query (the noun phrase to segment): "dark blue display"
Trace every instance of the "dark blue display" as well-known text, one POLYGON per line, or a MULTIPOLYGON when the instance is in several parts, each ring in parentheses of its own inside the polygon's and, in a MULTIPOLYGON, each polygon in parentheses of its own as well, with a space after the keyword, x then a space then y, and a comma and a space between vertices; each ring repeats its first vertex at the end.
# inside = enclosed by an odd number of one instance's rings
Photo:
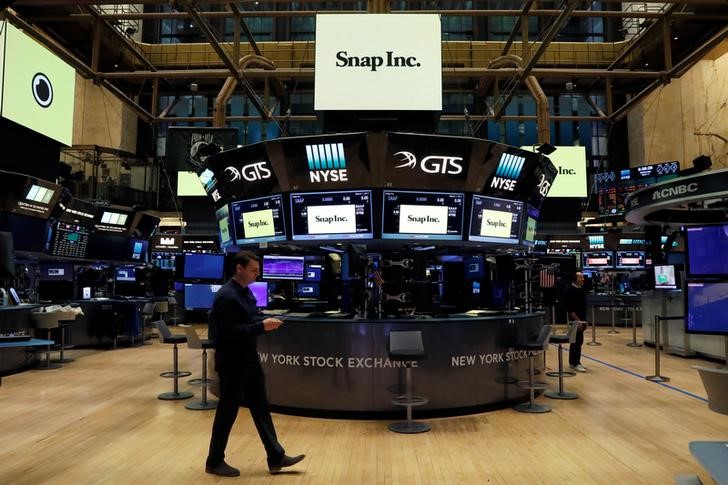
POLYGON ((116 268, 116 282, 136 282, 136 271, 135 267, 131 266, 120 266, 116 268))
POLYGON ((147 262, 147 255, 148 241, 139 239, 130 239, 130 259, 136 261, 140 261, 147 262))
POLYGON ((263 260, 263 277, 267 279, 284 279, 303 280, 304 274, 304 256, 291 256, 264 255, 263 260))
POLYGON ((686 286, 686 313, 685 324, 687 333, 723 334, 728 336, 728 283, 724 282, 713 283, 703 282, 689 282, 686 286))
POLYGON ((222 285, 218 284, 194 284, 186 283, 184 288, 185 308, 189 310, 198 309, 211 309, 215 295, 222 285))
POLYGON ((463 257, 465 279, 470 280, 478 280, 484 278, 484 266, 485 268, 483 257, 463 257))
POLYGON ((710 226, 688 227, 687 230, 688 276, 728 276, 728 224, 710 226))
POLYGON ((216 279, 220 279, 223 277, 224 255, 184 253, 184 278, 216 279))
POLYGON ((319 283, 296 283, 296 297, 300 299, 314 298, 318 298, 320 295, 320 288, 319 283))
POLYGON ((321 265, 310 264, 306 264, 305 269, 304 280, 312 282, 321 282, 322 272, 323 269, 321 265))
POLYGON ((256 300, 256 307, 263 308, 267 307, 268 299, 268 282, 254 282, 247 287, 251 290, 256 300))

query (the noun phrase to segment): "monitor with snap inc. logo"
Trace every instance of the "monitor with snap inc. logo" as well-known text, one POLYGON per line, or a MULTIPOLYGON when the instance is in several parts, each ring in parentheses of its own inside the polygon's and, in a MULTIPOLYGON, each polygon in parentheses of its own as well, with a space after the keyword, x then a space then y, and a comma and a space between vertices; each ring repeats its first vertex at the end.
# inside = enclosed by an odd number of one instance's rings
POLYGON ((314 240, 371 239, 373 235, 372 206, 372 197, 371 190, 360 190, 356 191, 295 193, 290 194, 291 208, 292 240, 314 240))
POLYGON ((462 239, 464 194, 460 193, 451 193, 400 191, 394 191, 384 190, 383 195, 382 222, 382 239, 423 239, 458 240, 462 239))
POLYGON ((230 205, 236 244, 240 245, 245 244, 276 241, 281 241, 286 239, 283 204, 281 195, 271 196, 232 202, 230 205))
POLYGON ((469 236, 468 240, 473 241, 501 244, 519 244, 520 240, 521 222, 523 211, 523 202, 473 195, 469 236))

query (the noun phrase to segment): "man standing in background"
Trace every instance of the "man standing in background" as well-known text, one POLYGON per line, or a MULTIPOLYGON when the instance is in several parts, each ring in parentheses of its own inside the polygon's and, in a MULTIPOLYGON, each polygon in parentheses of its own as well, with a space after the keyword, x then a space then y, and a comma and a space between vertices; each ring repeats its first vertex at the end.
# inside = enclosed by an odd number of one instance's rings
POLYGON ((584 283, 584 278, 583 273, 577 271, 574 281, 566 291, 563 298, 563 304, 570 322, 574 324, 578 325, 575 341, 569 345, 569 364, 571 369, 578 372, 585 372, 588 370, 581 364, 581 352, 584 339, 584 332, 586 328, 586 315, 587 311, 586 298, 586 293, 583 287, 584 283))

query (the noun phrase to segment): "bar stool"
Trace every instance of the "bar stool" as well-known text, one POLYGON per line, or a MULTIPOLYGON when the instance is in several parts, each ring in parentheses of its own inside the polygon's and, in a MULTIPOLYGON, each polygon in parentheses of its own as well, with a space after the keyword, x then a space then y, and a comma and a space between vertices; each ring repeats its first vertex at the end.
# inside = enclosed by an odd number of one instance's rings
POLYGON ((172 316, 169 317, 165 320, 176 326, 179 323, 180 317, 178 314, 179 307, 177 302, 176 297, 172 296, 167 297, 168 303, 169 312, 172 316))
POLYGON ((406 421, 391 423, 388 427, 389 431, 408 434, 427 432, 432 428, 429 424, 412 420, 412 407, 424 405, 428 402, 427 398, 412 395, 412 382, 411 375, 412 361, 420 361, 426 359, 426 354, 424 350, 421 331, 390 331, 389 336, 389 360, 405 362, 406 385, 405 390, 406 394, 393 398, 392 404, 406 407, 407 415, 406 421))
POLYGON ((72 315, 72 318, 59 319, 60 335, 60 345, 59 352, 60 350, 59 358, 51 361, 54 363, 61 364, 73 362, 75 360, 72 358, 64 358, 64 350, 67 348, 65 344, 65 340, 66 330, 71 328, 76 319, 76 313, 72 312, 68 312, 69 315, 72 315))
POLYGON ((193 349, 202 349, 202 378, 196 381, 202 388, 202 400, 189 403, 184 406, 191 410, 205 410, 217 408, 218 401, 207 399, 207 388, 216 381, 207 378, 208 374, 207 369, 207 349, 214 349, 215 341, 208 339, 201 340, 192 326, 186 325, 179 325, 184 328, 187 341, 188 348, 193 349))
POLYGON ((529 357, 529 370, 528 381, 518 383, 519 387, 529 390, 529 401, 515 405, 513 408, 517 411, 531 413, 543 413, 551 411, 551 407, 547 405, 537 404, 534 401, 536 389, 545 389, 548 384, 534 381, 534 360, 537 354, 546 350, 552 330, 552 325, 544 325, 541 330, 538 336, 534 340, 519 341, 514 344, 514 349, 526 351, 530 352, 529 357))
MULTIPOLYGON (((142 323, 142 345, 151 345, 151 342, 146 342, 145 330, 150 324, 152 320, 155 307, 155 302, 150 301, 145 303, 141 311, 142 323)), ((152 337, 150 334, 150 338, 152 337)))
MULTIPOLYGON (((71 318, 71 315, 76 316, 67 312, 34 312, 31 314, 35 324, 35 328, 41 330, 45 329, 47 332, 47 340, 51 340, 51 330, 60 327, 59 320, 71 318)), ((58 363, 51 363, 50 361, 51 343, 46 348, 45 366, 39 364, 36 368, 39 370, 48 370, 61 368, 63 366, 58 363)))
POLYGON ((558 345, 558 371, 550 372, 545 373, 547 376, 559 378, 559 391, 548 390, 544 392, 544 396, 554 399, 560 399, 565 400, 576 399, 580 396, 577 393, 566 391, 564 389, 563 381, 564 377, 572 377, 577 374, 573 371, 565 371, 563 364, 563 344, 568 343, 573 344, 576 338, 578 327, 582 322, 572 321, 569 325, 565 334, 551 334, 548 342, 558 345))
MULTIPOLYGON (((193 396, 193 392, 185 391, 179 392, 178 387, 178 377, 180 377, 180 372, 178 372, 178 343, 184 343, 187 341, 187 337, 183 335, 173 335, 163 320, 154 322, 154 323, 159 333, 161 342, 167 344, 173 344, 173 370, 171 373, 174 380, 174 388, 173 392, 167 392, 159 394, 158 398, 162 400, 178 400, 190 398, 193 396)), ((188 371, 186 375, 190 374, 188 371)))
POLYGON ((169 306, 168 301, 164 300, 166 301, 159 301, 155 302, 155 307, 154 312, 158 314, 159 315, 159 319, 166 322, 166 316, 168 312, 169 308, 169 306))

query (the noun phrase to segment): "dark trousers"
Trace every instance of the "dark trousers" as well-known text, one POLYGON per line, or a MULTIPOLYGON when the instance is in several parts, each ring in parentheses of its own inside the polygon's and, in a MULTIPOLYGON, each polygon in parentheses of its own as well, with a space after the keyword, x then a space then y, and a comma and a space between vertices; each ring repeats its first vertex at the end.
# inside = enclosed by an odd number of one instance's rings
POLYGON ((247 404, 259 435, 266 451, 269 463, 274 463, 280 460, 284 454, 284 449, 278 442, 273 422, 270 413, 265 387, 265 378, 260 365, 253 367, 238 369, 231 371, 223 370, 218 372, 220 384, 220 395, 213 425, 209 451, 206 464, 211 467, 224 461, 226 447, 231 430, 237 416, 238 410, 241 405, 247 404))
POLYGON ((575 338, 575 342, 570 344, 569 349, 569 365, 574 366, 581 364, 581 355, 582 347, 584 340, 584 330, 578 329, 575 338))

